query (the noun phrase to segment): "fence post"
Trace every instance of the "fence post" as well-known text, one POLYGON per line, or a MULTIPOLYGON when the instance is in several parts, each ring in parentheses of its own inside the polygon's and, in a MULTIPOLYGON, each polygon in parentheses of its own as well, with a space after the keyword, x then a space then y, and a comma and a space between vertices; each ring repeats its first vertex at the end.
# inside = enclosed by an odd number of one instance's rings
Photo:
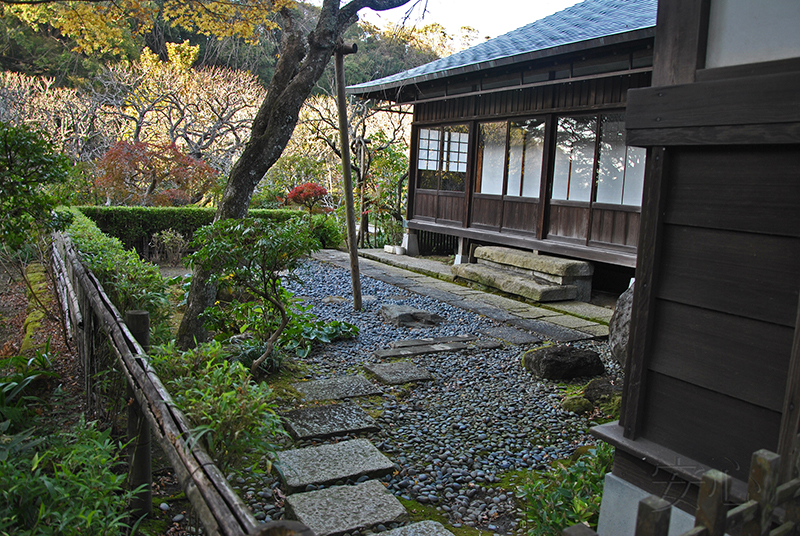
POLYGON ((671 504, 667 501, 653 495, 651 495, 639 502, 636 524, 635 536, 667 536, 669 529, 671 513, 671 504))
MULTIPOLYGON (((130 505, 135 517, 152 514, 152 482, 151 459, 151 437, 149 425, 134 396, 130 383, 128 383, 126 391, 128 418, 127 427, 129 443, 129 485, 132 490, 143 485, 145 487, 133 497, 130 505)), ((147 311, 134 310, 125 312, 125 321, 131 333, 145 351, 149 351, 149 315, 147 311)))
POLYGON ((727 509, 724 503, 729 495, 732 484, 732 480, 730 476, 717 470, 710 470, 703 475, 698 498, 697 510, 695 517, 695 527, 706 527, 709 536, 725 536, 727 522, 727 509))
POLYGON ((748 486, 748 499, 756 501, 759 505, 758 511, 754 519, 745 523, 742 528, 741 536, 763 536, 769 533, 769 527, 774 506, 778 476, 780 468, 780 456, 762 448, 752 454, 748 486))

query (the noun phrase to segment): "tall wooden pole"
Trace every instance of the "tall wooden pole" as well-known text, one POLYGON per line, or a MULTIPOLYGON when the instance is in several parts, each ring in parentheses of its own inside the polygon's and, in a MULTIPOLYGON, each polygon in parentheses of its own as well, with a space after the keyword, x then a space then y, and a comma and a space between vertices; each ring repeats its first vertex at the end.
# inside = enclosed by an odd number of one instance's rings
POLYGON ((349 140, 347 112, 345 89, 345 79, 343 61, 344 55, 357 52, 357 44, 345 45, 339 41, 335 54, 335 67, 341 151, 345 198, 348 241, 350 260, 354 310, 359 311, 362 307, 362 301, 356 237, 352 179, 351 170, 351 158, 349 140))
MULTIPOLYGON (((127 383, 126 398, 131 401, 128 405, 128 418, 127 427, 129 442, 129 481, 130 489, 142 488, 132 499, 130 506, 136 518, 152 513, 151 434, 149 424, 142 411, 135 399, 130 383, 127 383)), ((125 312, 125 321, 131 333, 143 348, 145 352, 149 352, 150 341, 149 336, 150 320, 148 311, 134 310, 125 312)))

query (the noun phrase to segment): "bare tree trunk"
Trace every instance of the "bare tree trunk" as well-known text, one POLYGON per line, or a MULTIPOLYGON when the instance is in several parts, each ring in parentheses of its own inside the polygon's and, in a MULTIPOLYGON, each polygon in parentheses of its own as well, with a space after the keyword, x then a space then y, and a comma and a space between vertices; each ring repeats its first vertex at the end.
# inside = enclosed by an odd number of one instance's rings
MULTIPOLYGON (((352 0, 340 8, 340 0, 324 0, 316 26, 306 37, 295 22, 295 13, 286 7, 280 11, 284 35, 279 58, 265 97, 253 122, 250 138, 240 158, 234 165, 215 217, 215 221, 246 216, 254 189, 269 169, 281 155, 289 140, 297 123, 300 109, 324 71, 343 32, 357 20, 358 10, 365 8, 381 11, 404 5, 409 0, 352 0)), ((208 339, 199 315, 209 306, 213 305, 216 295, 216 288, 210 272, 195 268, 184 317, 177 333, 177 345, 184 350, 208 339)))

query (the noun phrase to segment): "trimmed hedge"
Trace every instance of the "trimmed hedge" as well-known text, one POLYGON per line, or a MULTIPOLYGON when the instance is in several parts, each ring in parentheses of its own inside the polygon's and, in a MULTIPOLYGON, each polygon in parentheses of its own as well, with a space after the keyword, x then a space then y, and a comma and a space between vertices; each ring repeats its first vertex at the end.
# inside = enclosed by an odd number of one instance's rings
MULTIPOLYGON (((189 241, 193 238, 195 231, 202 226, 212 223, 215 212, 214 208, 186 207, 124 207, 82 206, 77 208, 94 222, 103 232, 119 239, 127 249, 134 248, 142 258, 149 258, 150 248, 149 243, 154 234, 171 228, 180 233, 189 241)), ((323 248, 339 247, 342 241, 342 236, 333 220, 329 218, 314 216, 315 233, 323 248)), ((288 209, 251 209, 247 216, 278 221, 285 221, 291 218, 306 217, 306 212, 288 209)))

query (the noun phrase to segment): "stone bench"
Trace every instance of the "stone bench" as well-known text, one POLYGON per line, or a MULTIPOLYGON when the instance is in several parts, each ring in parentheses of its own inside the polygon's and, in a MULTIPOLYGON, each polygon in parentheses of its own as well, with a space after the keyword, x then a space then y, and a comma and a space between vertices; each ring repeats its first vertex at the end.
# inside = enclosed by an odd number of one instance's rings
POLYGON ((482 246, 475 249, 474 254, 478 264, 463 264, 452 266, 455 277, 475 282, 513 295, 517 295, 539 302, 570 300, 589 301, 591 297, 591 281, 593 273, 593 267, 589 262, 541 255, 537 253, 498 246, 482 246))

